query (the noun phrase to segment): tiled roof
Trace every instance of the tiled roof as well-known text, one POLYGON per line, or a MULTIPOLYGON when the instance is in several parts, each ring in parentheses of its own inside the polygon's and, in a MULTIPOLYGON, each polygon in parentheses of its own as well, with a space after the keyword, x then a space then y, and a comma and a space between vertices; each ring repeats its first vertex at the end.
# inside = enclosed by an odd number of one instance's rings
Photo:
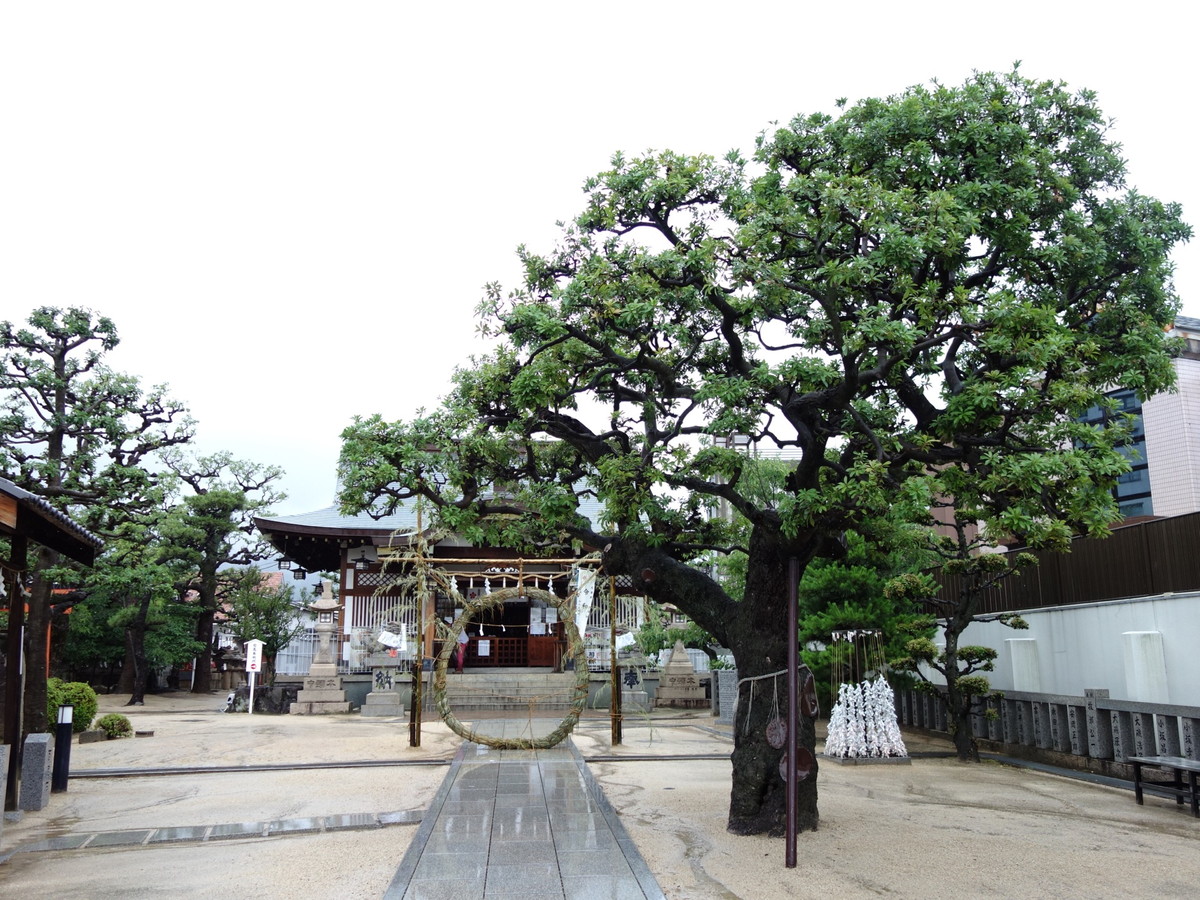
POLYGON ((10 497, 36 517, 28 534, 35 540, 80 561, 90 564, 95 553, 104 547, 102 539, 76 523, 69 516, 55 508, 43 498, 20 487, 6 479, 0 477, 0 492, 10 497))
POLYGON ((1177 315, 1174 322, 1175 327, 1182 330, 1200 333, 1200 318, 1177 315))
POLYGON ((365 530, 390 532, 412 533, 416 531, 417 521, 415 506, 411 509, 404 507, 395 514, 376 519, 365 513, 350 515, 340 513, 336 506, 330 506, 319 510, 290 516, 266 517, 257 517, 256 521, 269 528, 270 525, 291 526, 337 530, 365 530))

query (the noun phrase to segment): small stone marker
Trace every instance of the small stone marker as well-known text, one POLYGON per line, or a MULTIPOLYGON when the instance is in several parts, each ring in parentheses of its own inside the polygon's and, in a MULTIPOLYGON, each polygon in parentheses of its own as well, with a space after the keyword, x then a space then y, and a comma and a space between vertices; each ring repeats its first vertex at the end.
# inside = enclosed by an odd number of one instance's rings
POLYGON ((29 734, 25 741, 21 772, 21 786, 19 804, 20 809, 26 811, 39 811, 48 804, 51 792, 52 764, 54 745, 53 736, 47 733, 29 734))
MULTIPOLYGON (((11 748, 6 744, 0 744, 0 798, 7 797, 8 757, 11 748)), ((0 838, 3 838, 3 826, 5 819, 4 813, 0 810, 0 838)))
POLYGON ((648 693, 645 689, 641 671, 638 665, 634 663, 620 666, 621 701, 623 709, 642 711, 647 711, 650 707, 648 693))
POLYGON ((719 699, 717 724, 733 724, 735 720, 738 686, 738 673, 736 669, 722 669, 715 672, 719 699))

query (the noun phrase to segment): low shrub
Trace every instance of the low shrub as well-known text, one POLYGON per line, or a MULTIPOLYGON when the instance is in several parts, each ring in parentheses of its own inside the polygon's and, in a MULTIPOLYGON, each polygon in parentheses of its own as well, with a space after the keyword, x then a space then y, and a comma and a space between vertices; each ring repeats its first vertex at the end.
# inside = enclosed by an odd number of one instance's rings
POLYGON ((109 739, 133 736, 133 730, 131 722, 126 716, 115 713, 110 713, 103 716, 96 722, 96 726, 106 734, 109 739))
POLYGON ((52 729, 57 720, 58 706, 68 703, 74 705, 72 729, 73 733, 80 733, 88 729, 96 715, 98 707, 97 695, 91 686, 82 682, 65 682, 57 678, 50 678, 47 683, 47 721, 52 729))

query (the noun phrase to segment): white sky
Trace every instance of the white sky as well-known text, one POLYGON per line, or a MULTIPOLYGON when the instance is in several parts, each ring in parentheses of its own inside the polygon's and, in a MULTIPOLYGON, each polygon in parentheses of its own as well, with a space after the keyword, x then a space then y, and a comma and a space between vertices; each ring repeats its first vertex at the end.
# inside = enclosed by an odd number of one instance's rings
MULTIPOLYGON (((930 79, 959 84, 974 69, 1003 71, 1020 58, 1024 74, 1095 89, 1129 160, 1130 183, 1149 195, 1182 203, 1188 220, 1200 226, 1200 178, 1195 160, 1196 16, 1184 3, 1146 2, 1120 8, 1074 2, 930 3, 670 2, 411 4, 393 2, 35 2, 14 0, 0 5, 0 318, 23 321, 37 305, 87 305, 115 319, 123 342, 109 362, 151 384, 166 383, 199 422, 200 449, 283 466, 289 499, 277 511, 294 514, 331 503, 340 432, 356 414, 403 418, 438 403, 455 365, 478 350, 473 312, 486 282, 517 283, 516 246, 551 247, 556 223, 580 211, 583 179, 605 167, 613 151, 748 152, 760 130, 798 114, 834 110, 834 99, 887 95, 930 79)), ((1200 316, 1200 238, 1176 253, 1176 281, 1187 314, 1200 316)))

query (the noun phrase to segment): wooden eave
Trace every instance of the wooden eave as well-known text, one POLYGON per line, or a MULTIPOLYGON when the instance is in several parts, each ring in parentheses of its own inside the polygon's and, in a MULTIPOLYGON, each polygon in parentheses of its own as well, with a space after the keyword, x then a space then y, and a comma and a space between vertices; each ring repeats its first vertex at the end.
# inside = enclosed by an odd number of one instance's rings
POLYGON ((13 536, 21 536, 65 555, 82 564, 90 566, 103 546, 102 540, 50 505, 45 499, 23 489, 6 479, 0 479, 0 533, 13 536))
POLYGON ((282 556, 295 562, 310 572, 327 571, 335 572, 340 570, 343 552, 346 548, 367 545, 382 547, 408 547, 412 539, 412 535, 397 535, 389 529, 364 527, 335 527, 292 523, 256 518, 254 523, 264 537, 282 556))

